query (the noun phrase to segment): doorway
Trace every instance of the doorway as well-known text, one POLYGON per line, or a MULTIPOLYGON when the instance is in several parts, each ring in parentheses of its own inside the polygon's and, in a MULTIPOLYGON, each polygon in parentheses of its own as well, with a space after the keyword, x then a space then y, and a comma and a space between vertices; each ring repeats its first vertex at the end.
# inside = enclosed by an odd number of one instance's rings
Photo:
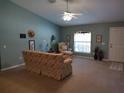
POLYGON ((112 61, 120 62, 124 62, 124 27, 112 27, 111 29, 110 27, 109 38, 109 60, 112 61))

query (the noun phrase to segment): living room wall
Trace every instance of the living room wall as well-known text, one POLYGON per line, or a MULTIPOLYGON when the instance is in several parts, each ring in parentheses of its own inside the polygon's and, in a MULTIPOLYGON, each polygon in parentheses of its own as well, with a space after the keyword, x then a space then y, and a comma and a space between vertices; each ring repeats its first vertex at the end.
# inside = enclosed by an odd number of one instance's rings
POLYGON ((51 35, 56 35, 54 36, 58 39, 56 40, 59 41, 59 30, 60 30, 59 26, 56 25, 41 17, 36 15, 29 11, 14 4, 8 0, 0 0, 0 55, 1 61, 0 59, 2 69, 5 68, 16 65, 21 64, 23 63, 22 52, 23 50, 28 49, 29 49, 28 42, 31 39, 35 40, 35 46, 36 50, 38 50, 42 51, 42 46, 40 45, 44 42, 45 42, 49 43, 51 35), (29 29, 33 30, 35 33, 35 37, 33 38, 29 38, 27 34, 27 33, 29 29), (26 34, 26 38, 22 39, 20 39, 20 33, 22 33, 26 34))
POLYGON ((94 50, 95 47, 98 46, 103 50, 105 57, 106 58, 108 58, 108 48, 109 44, 108 46, 109 40, 109 28, 112 27, 124 27, 124 22, 114 22, 112 23, 102 23, 94 24, 82 25, 76 26, 62 27, 61 30, 60 35, 61 33, 61 41, 66 41, 66 37, 67 35, 71 36, 70 45, 70 46, 73 50, 74 45, 73 47, 74 42, 73 39, 74 39, 73 37, 75 32, 80 31, 86 31, 91 32, 92 36, 91 34, 91 54, 75 53, 76 55, 87 56, 93 56, 94 50), (96 35, 98 34, 102 35, 102 43, 96 43, 96 35))

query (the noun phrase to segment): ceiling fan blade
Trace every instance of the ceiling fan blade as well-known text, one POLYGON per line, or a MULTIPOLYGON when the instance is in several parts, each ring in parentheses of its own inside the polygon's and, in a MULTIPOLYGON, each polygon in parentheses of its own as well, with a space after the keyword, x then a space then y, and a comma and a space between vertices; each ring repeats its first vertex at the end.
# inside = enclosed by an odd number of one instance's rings
POLYGON ((79 18, 75 16, 71 16, 75 19, 77 19, 79 18))
POLYGON ((61 14, 59 15, 63 15, 65 14, 61 14))
POLYGON ((73 15, 84 15, 81 13, 70 13, 73 15))

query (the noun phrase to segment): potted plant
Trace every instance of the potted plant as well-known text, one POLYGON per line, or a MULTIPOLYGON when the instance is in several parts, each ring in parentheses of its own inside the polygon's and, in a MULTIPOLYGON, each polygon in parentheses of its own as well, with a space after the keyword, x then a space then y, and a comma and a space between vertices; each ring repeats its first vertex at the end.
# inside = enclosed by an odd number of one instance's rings
POLYGON ((94 58, 96 61, 98 59, 99 51, 99 47, 95 47, 94 53, 95 51, 94 58))
POLYGON ((51 37, 50 48, 49 52, 56 52, 57 54, 58 50, 58 44, 56 40, 56 38, 53 34, 51 37))
POLYGON ((104 54, 102 50, 100 48, 99 53, 99 59, 101 62, 104 57, 104 54))
POLYGON ((101 50, 98 46, 96 47, 95 48, 94 53, 95 51, 94 58, 96 60, 100 60, 101 62, 104 57, 104 54, 102 48, 101 50))

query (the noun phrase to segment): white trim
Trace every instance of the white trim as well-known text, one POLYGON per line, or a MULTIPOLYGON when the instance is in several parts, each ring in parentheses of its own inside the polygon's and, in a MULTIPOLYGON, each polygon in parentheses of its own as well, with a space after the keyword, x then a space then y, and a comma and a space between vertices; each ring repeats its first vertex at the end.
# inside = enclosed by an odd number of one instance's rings
POLYGON ((74 57, 77 57, 89 59, 93 59, 94 58, 90 56, 86 56, 74 55, 74 57))
POLYGON ((12 66, 5 68, 1 69, 1 71, 4 71, 16 68, 22 66, 26 65, 24 64, 26 63, 21 63, 23 64, 20 64, 12 66))
MULTIPOLYGON (((90 56, 89 57, 87 56, 88 57, 84 56, 74 55, 74 57, 84 58, 87 59, 94 60, 94 58, 90 56)), ((107 61, 107 62, 111 60, 103 58, 102 62, 103 61, 107 61)))
POLYGON ((110 27, 109 30, 112 30, 115 29, 113 30, 118 29, 124 29, 124 27, 110 27))
POLYGON ((110 61, 109 59, 104 59, 103 57, 103 61, 111 62, 110 61))

